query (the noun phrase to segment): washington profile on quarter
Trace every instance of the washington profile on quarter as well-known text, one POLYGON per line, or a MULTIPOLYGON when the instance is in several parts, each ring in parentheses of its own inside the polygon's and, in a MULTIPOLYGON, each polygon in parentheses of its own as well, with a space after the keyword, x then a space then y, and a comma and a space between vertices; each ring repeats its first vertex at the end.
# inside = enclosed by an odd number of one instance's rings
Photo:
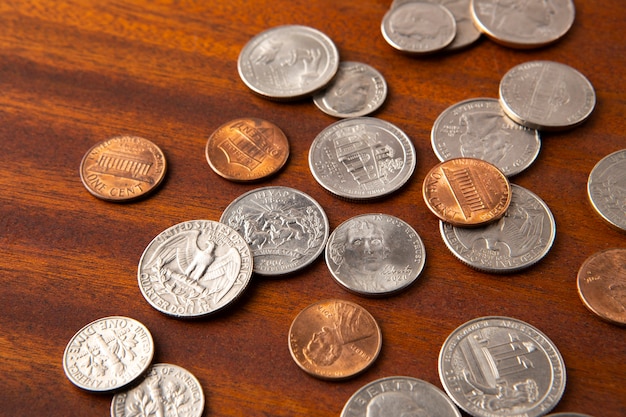
POLYGON ((513 317, 479 317, 460 326, 452 332, 444 342, 439 355, 439 374, 443 387, 452 400, 463 410, 474 417, 541 417, 555 407, 564 393, 566 382, 566 368, 560 352, 551 340, 540 331, 531 325, 513 317))
POLYGON ((141 323, 131 318, 120 316, 110 316, 93 321, 82 328, 73 336, 66 346, 63 357, 63 368, 67 377, 73 384, 82 389, 99 393, 111 392, 121 389, 132 383, 144 374, 151 364, 155 351, 153 339, 148 329, 141 323))
POLYGON ((590 173, 587 184, 587 193, 593 207, 600 216, 612 226, 622 231, 626 231, 626 149, 622 149, 608 155, 598 161, 590 173))
POLYGON ((204 316, 215 312, 227 306, 236 300, 246 288, 252 275, 253 261, 249 246, 237 231, 219 222, 208 220, 190 220, 172 226, 159 234, 149 243, 141 257, 138 268, 138 283, 142 294, 148 303, 158 311, 179 318, 191 318, 204 316))

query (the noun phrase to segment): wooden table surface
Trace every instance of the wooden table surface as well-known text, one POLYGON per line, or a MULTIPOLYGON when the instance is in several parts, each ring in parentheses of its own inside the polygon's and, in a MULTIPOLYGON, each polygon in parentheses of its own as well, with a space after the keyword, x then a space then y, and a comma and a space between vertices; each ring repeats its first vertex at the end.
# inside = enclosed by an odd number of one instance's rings
POLYGON ((518 318, 542 330, 560 350, 567 368, 567 387, 556 409, 605 417, 626 416, 626 329, 604 322, 585 308, 577 293, 576 274, 586 258, 600 250, 626 246, 626 234, 609 227, 592 209, 585 192, 589 172, 601 158, 626 146, 625 44, 626 1, 576 0, 576 20, 566 37, 547 48, 520 51, 500 46, 484 37, 466 50, 427 57, 410 57, 396 52, 385 41, 379 28, 390 0, 324 1, 285 0, 241 1, 4 1, 0 6, 0 275, 0 414, 6 416, 108 416, 112 396, 83 392, 68 381, 62 369, 63 350, 74 333, 92 320, 115 314, 136 318, 151 330, 156 346, 155 362, 173 363, 189 370, 200 380, 206 397, 205 416, 338 416, 347 399, 360 387, 378 378, 397 375, 416 377, 441 387, 437 369, 438 354, 445 339, 459 325, 477 317, 495 315, 518 318), (426 245, 426 266, 417 282, 401 294, 384 298, 366 298, 346 292, 333 281, 322 256, 301 272, 277 280, 254 276, 242 299, 222 313, 195 321, 175 320, 156 311, 143 299, 137 284, 137 264, 144 249, 156 234, 177 223, 193 219, 218 220, 226 206, 245 191, 268 185, 290 186, 313 196, 327 212, 331 229, 355 214, 381 212, 399 217, 414 227, 426 245), (583 72, 594 85, 599 103, 587 123, 566 132, 543 134, 541 152, 532 166, 511 181, 533 191, 548 204, 557 222, 557 239, 546 257, 530 269, 504 276, 478 272, 457 261, 442 242, 437 221, 422 201, 422 179, 438 161, 430 145, 430 130, 439 113, 456 102, 475 97, 497 97, 499 81, 508 68, 538 58, 563 62, 583 72), (308 167, 308 150, 315 135, 336 120, 320 112, 310 100, 286 103, 272 102, 254 95, 242 82, 237 71, 237 58, 244 45, 260 31, 283 24, 302 24, 319 29, 333 39, 343 60, 362 61, 380 70, 390 87, 386 103, 375 115, 398 126, 411 137, 417 152, 417 168, 407 185, 389 197, 370 203, 345 202, 327 193, 315 181, 308 167), (383 332, 383 348, 375 364, 361 375, 343 382, 322 381, 306 375, 291 359, 286 336, 296 314, 311 303, 328 298, 340 298, 361 304, 376 318, 383 332), (97 142, 119 134, 140 135, 158 144, 166 155, 170 170, 161 188, 147 199, 128 204, 109 203, 91 196, 82 185, 78 169, 84 153, 97 142), (238 117, 258 117, 271 121, 284 130, 292 146, 289 161, 280 174, 255 184, 232 183, 214 174, 203 153, 208 136, 221 124, 238 117))

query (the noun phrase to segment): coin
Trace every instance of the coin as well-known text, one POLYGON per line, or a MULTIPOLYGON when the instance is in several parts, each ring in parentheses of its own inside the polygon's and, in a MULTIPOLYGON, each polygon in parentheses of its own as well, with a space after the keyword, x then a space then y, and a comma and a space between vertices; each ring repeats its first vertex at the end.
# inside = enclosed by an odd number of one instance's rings
POLYGON ((375 380, 363 386, 350 397, 342 410, 341 417, 376 417, 427 416, 450 417, 462 417, 456 406, 442 390, 428 382, 416 378, 404 376, 392 376, 375 380))
POLYGON ((149 304, 157 310, 168 315, 181 318, 191 318, 204 316, 222 309, 234 302, 246 288, 252 275, 253 261, 249 247, 237 231, 221 223, 209 220, 190 220, 172 226, 159 234, 148 244, 141 257, 138 268, 138 283, 142 294, 149 304))
POLYGON ((612 153, 601 159, 594 167, 590 173, 587 184, 587 190, 588 196, 596 212, 607 222, 619 230, 626 231, 626 148, 612 153))
POLYGON ((309 164, 311 172, 318 183, 327 190, 338 197, 355 200, 371 200, 385 196, 399 189, 408 181, 416 166, 415 149, 409 137, 395 125, 377 118, 369 117, 359 117, 340 120, 330 125, 317 135, 311 145, 309 153, 309 164))
POLYGON ((225 123, 213 132, 208 139, 205 150, 206 159, 213 170, 219 175, 229 180, 236 181, 255 181, 269 176, 280 170, 287 161, 289 154, 289 141, 281 129, 271 122, 257 118, 239 118, 225 123))
POLYGON ((385 101, 388 89, 383 75, 377 70, 369 65, 359 62, 345 61, 340 63, 338 72, 327 87, 314 95, 313 99, 314 103, 321 111, 332 116, 341 118, 365 116, 377 110, 385 101))
POLYGON ((118 136, 100 142, 93 146, 83 157, 80 167, 80 178, 87 190, 93 195, 101 199, 113 202, 124 202, 134 200, 146 195, 155 190, 165 177, 166 167, 166 159, 160 148, 149 140, 140 137, 130 136, 118 136))
POLYGON ((141 383, 129 390, 115 394, 111 404, 111 417, 158 416, 168 417, 172 416, 181 417, 199 417, 203 414, 205 400, 201 385, 193 374, 180 366, 163 363, 158 363, 151 366, 145 378, 141 383))
POLYGON ((470 321, 460 326, 451 333, 442 346, 439 356, 439 374, 444 389, 455 403, 464 411, 475 417, 539 417, 550 411, 562 397, 566 382, 566 369, 561 355, 557 348, 548 337, 531 325, 517 319, 506 317, 481 317, 470 321))
POLYGON ((357 294, 369 296, 388 295, 405 289, 415 281, 422 271, 425 263, 425 247, 419 235, 409 224, 398 218, 387 214, 363 214, 349 219, 340 224, 332 233, 326 246, 326 263, 333 277, 342 287, 357 294))
POLYGON ((572 128, 586 121, 592 113, 596 103, 596 96, 593 86, 585 76, 573 68, 564 64, 550 61, 530 61, 511 68, 501 79, 499 87, 499 98, 504 112, 517 123, 533 129, 546 130, 562 130, 572 128))
POLYGON ((490 163, 476 158, 454 158, 438 164, 429 171, 423 182, 423 197, 427 206, 439 219, 458 227, 475 227, 485 225, 498 219, 504 215, 510 203, 511 197, 511 187, 505 175, 496 167, 490 163))
POLYGON ((527 0, 523 1, 515 0, 472 0, 471 5, 471 14, 477 27, 495 42, 510 47, 526 49, 544 46, 552 43, 562 38, 569 30, 574 22, 575 8, 572 0, 527 0))
POLYGON ((431 143, 434 151, 440 161, 461 157, 470 157, 484 160, 496 166, 508 177, 514 176, 530 166, 538 156, 541 145, 540 136, 537 130, 524 127, 516 123, 504 114, 498 100, 490 98, 473 98, 456 103, 445 110, 438 116, 431 130, 431 143))
POLYGON ((465 228, 457 227, 445 222, 440 222, 440 232, 446 246, 460 261, 472 267, 485 272, 498 273, 507 273, 516 272, 529 267, 535 264, 546 256, 552 246, 556 236, 556 224, 553 216, 545 202, 532 192, 518 185, 511 184, 512 196, 510 205, 504 216, 495 222, 488 225, 476 228, 465 228))
POLYGON ((63 357, 63 368, 68 379, 79 388, 94 392, 110 392, 121 389, 138 379, 148 369, 154 356, 155 348, 151 334, 143 324, 131 318, 119 316, 111 316, 98 319, 88 324, 78 331, 70 340, 65 349, 63 357))
POLYGON ((300 368, 310 375, 323 379, 336 380, 348 378, 362 372, 374 363, 381 349, 382 343, 382 336, 380 328, 375 320, 363 307, 348 301, 332 299, 317 302, 307 307, 300 312, 293 321, 289 330, 289 347, 292 358, 300 368))
POLYGON ((296 99, 308 96, 327 85, 336 73, 339 65, 339 53, 334 43, 328 36, 316 29, 310 27, 298 25, 285 25, 269 29, 258 34, 248 41, 240 53, 237 64, 239 74, 244 84, 254 92, 265 98, 279 100, 287 100, 296 99))
POLYGON ((579 269, 577 277, 577 285, 579 294, 586 307, 599 317, 615 324, 626 325, 626 248, 617 248, 597 252, 586 260, 579 269))
POLYGON ((253 258, 253 271, 261 275, 278 276, 297 271, 312 263, 324 249, 329 233, 329 221, 323 209, 311 196, 292 188, 279 186, 271 186, 252 190, 235 199, 223 212, 220 221, 238 231, 250 247, 253 258))
POLYGON ((388 10, 383 17, 381 25, 382 35, 389 45, 402 52, 413 54, 426 54, 439 51, 451 44, 455 37, 457 31, 455 18, 447 8, 439 4, 420 2, 409 2, 388 10))

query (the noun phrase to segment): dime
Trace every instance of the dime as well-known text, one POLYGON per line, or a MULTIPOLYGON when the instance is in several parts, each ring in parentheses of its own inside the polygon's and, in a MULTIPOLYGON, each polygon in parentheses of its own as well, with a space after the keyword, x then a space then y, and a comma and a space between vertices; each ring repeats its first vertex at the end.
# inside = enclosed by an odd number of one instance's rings
POLYGON ((326 263, 334 279, 343 287, 358 294, 367 296, 388 295, 403 290, 415 281, 422 271, 425 263, 425 247, 419 235, 409 224, 394 216, 383 214, 365 214, 350 218, 339 225, 332 233, 326 246, 326 263))
POLYGON ((403 376, 393 376, 379 379, 366 384, 352 395, 346 403, 340 417, 376 417, 427 416, 450 417, 462 417, 456 406, 443 391, 430 383, 419 379, 403 376))
POLYGON ((453 331, 443 344, 439 356, 439 374, 444 389, 455 403, 466 412, 475 417, 539 417, 550 411, 562 397, 566 381, 566 369, 560 353, 554 344, 546 336, 533 326, 516 319, 505 317, 483 317, 469 321, 453 331))
POLYGON ((377 110, 385 101, 387 94, 387 84, 382 74, 374 68, 364 63, 348 61, 343 61, 340 65, 337 73, 329 85, 313 97, 314 104, 325 113, 335 117, 343 118, 364 116, 377 110))
POLYGON ((531 165, 539 154, 541 145, 540 136, 537 130, 524 127, 514 122, 504 114, 498 100, 490 98, 475 98, 456 103, 442 112, 436 120, 431 131, 431 141, 433 150, 441 162, 452 158, 467 157, 481 159, 494 165, 498 168, 508 177, 518 174, 531 165))
POLYGON ((298 366, 310 375, 323 379, 334 380, 349 378, 367 369, 377 359, 382 343, 382 337, 380 329, 374 318, 362 307, 352 302, 334 299, 317 302, 307 307, 298 314, 292 323, 289 332, 289 347, 291 355, 298 366))
POLYGON ((289 141, 281 129, 271 122, 256 118, 240 118, 225 123, 212 133, 207 142, 205 150, 206 159, 213 170, 219 175, 229 180, 236 181, 255 181, 269 176, 280 170, 287 161, 289 154, 289 141))
POLYGON ((579 269, 577 279, 578 292, 583 302, 587 308, 600 317, 615 324, 626 325, 626 249, 620 248, 618 249, 610 249, 598 252, 587 259, 579 269))
POLYGON ((381 29, 383 37, 391 46, 400 51, 413 54, 425 54, 439 51, 451 44, 455 37, 457 31, 455 18, 447 8, 439 4, 420 2, 409 2, 388 10, 382 20, 381 29))
POLYGON ((589 176, 587 186, 587 190, 589 198, 596 212, 611 225, 622 231, 626 231, 626 148, 610 154, 600 160, 593 168, 589 176))
POLYGON ((190 318, 204 316, 219 310, 234 302, 244 290, 249 282, 252 273, 253 263, 251 252, 247 244, 237 231, 221 223, 209 220, 192 220, 177 224, 167 229, 154 238, 145 249, 138 266, 138 281, 141 292, 150 305, 161 312, 175 317, 190 318))
POLYGON ((439 219, 458 227, 475 227, 485 225, 494 221, 503 216, 509 206, 511 198, 511 187, 505 175, 496 167, 488 162, 473 158, 454 158, 438 164, 430 170, 423 181, 423 197, 427 206, 439 219))
POLYGON ((531 61, 516 66, 509 70, 500 81, 499 92, 499 98, 504 112, 516 122, 530 128, 542 130, 562 130, 574 127, 584 122, 591 115, 596 103, 596 96, 593 86, 586 77, 572 67, 560 63, 548 61, 531 61))
POLYGON ((125 392, 118 393, 113 397, 111 405, 111 417, 157 416, 162 417, 200 417, 203 412, 205 400, 201 385, 194 375, 182 367, 170 364, 159 363, 151 366, 145 378, 140 384, 125 392))
POLYGON ((330 125, 317 135, 309 150, 309 164, 311 172, 318 183, 328 191, 339 197, 356 200, 370 200, 387 195, 397 190, 407 182, 416 167, 415 149, 409 137, 395 125, 377 118, 361 117, 340 120, 330 125))
POLYGON ((110 316, 93 321, 78 331, 67 344, 63 357, 63 368, 68 379, 79 388, 94 392, 110 392, 123 388, 138 379, 148 369, 154 356, 155 348, 151 334, 143 324, 131 318, 119 316, 110 316))
POLYGON ((479 29, 495 42, 507 46, 517 48, 531 48, 540 47, 554 42, 562 38, 569 30, 574 22, 575 8, 572 0, 472 0, 471 5, 471 15, 479 29))
POLYGON ((313 198, 302 192, 289 187, 271 186, 249 191, 233 201, 223 212, 220 221, 238 231, 249 246, 253 257, 253 271, 261 275, 277 276, 297 271, 313 262, 323 250, 329 234, 329 222, 323 209, 313 198))
POLYGON ((132 136, 117 136, 98 143, 91 148, 83 157, 80 167, 80 176, 84 186, 93 195, 101 199, 113 202, 122 202, 134 200, 146 195, 154 190, 164 179, 166 171, 166 162, 164 154, 158 146, 144 138, 132 136))
POLYGON ((296 99, 308 96, 327 85, 336 73, 339 65, 339 53, 334 43, 328 36, 313 28, 297 25, 285 25, 269 29, 253 37, 243 48, 238 58, 238 72, 243 82, 254 92, 268 99, 283 100, 296 99))
POLYGON ((551 248, 556 236, 556 226, 554 218, 547 205, 536 195, 523 187, 512 184, 512 196, 510 205, 504 216, 497 221, 482 227, 469 229, 457 227, 445 222, 440 222, 440 231, 445 244, 452 253, 462 262, 472 267, 486 272, 497 273, 505 273, 516 272, 533 265, 543 258, 551 248))
POLYGON ((391 7, 393 9, 407 3, 419 1, 436 4, 440 4, 448 9, 454 16, 456 24, 456 34, 452 43, 447 46, 444 50, 457 50, 468 46, 472 44, 480 38, 481 33, 476 27, 470 13, 470 4, 471 0, 393 0, 391 7))

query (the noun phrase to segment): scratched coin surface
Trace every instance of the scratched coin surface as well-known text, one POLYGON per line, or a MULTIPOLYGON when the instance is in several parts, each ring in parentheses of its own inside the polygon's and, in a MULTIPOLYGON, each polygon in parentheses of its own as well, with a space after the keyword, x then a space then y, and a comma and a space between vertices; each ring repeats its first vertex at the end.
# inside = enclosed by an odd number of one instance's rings
POLYGON ((254 92, 265 98, 277 100, 289 100, 302 98, 310 95, 327 85, 337 72, 339 65, 339 55, 338 50, 334 43, 328 36, 316 29, 310 27, 298 25, 285 25, 272 28, 262 32, 255 36, 244 46, 238 58, 238 72, 244 84, 254 92))
POLYGON ((509 47, 524 49, 544 46, 552 43, 562 38, 569 30, 574 22, 575 10, 573 0, 472 0, 471 5, 471 14, 477 27, 493 41, 509 47))
POLYGON ((332 116, 342 118, 364 116, 373 112, 382 106, 387 96, 387 84, 382 74, 371 66, 363 63, 351 61, 345 61, 340 63, 339 69, 332 81, 322 90, 314 95, 313 99, 314 103, 321 111, 332 116))
POLYGON ((208 220, 190 220, 172 226, 159 234, 149 243, 141 257, 138 268, 138 283, 142 294, 151 306, 162 313, 181 318, 191 318, 204 316, 222 309, 234 302, 246 288, 252 275, 253 261, 249 246, 237 231, 219 222, 208 220))
POLYGON ((252 190, 235 199, 223 212, 220 221, 239 232, 250 248, 253 258, 253 271, 261 275, 276 276, 287 274, 302 269, 314 261, 324 249, 329 233, 329 221, 323 209, 311 196, 292 188, 279 186, 270 186, 252 190))
POLYGON ((475 98, 459 102, 445 109, 438 117, 434 123, 431 132, 431 143, 434 151, 440 161, 461 157, 470 157, 484 160, 496 166, 508 177, 514 176, 529 167, 538 156, 541 146, 539 131, 527 128, 516 123, 504 114, 498 100, 491 98, 475 98))
POLYGON ((511 119, 520 124, 533 129, 557 131, 572 128, 579 125, 588 119, 594 110, 596 102, 596 95, 593 86, 583 74, 568 65, 550 61, 530 61, 518 65, 512 68, 502 77, 499 87, 499 99, 503 110, 511 119))
POLYGON ((281 129, 271 122, 257 118, 241 118, 227 122, 214 131, 210 136, 205 147, 205 156, 211 168, 219 175, 229 180, 236 181, 255 181, 269 176, 280 170, 286 162, 289 156, 289 141, 281 129))
POLYGON ((398 218, 387 214, 363 214, 351 218, 343 222, 332 232, 325 249, 326 263, 335 281, 348 291, 367 296, 380 296, 392 294, 407 288, 419 277, 425 264, 426 255, 424 245, 419 235, 409 224, 398 218))
POLYGON ((502 217, 509 206, 511 199, 511 186, 505 175, 491 163, 475 158, 453 158, 438 164, 429 171, 423 182, 423 197, 428 208, 441 220, 458 227, 478 227, 492 222, 502 217))
POLYGON ((539 417, 550 411, 561 400, 566 384, 566 368, 559 350, 547 336, 531 325, 517 319, 506 317, 481 317, 470 321, 455 329, 444 342, 439 355, 439 374, 443 387, 450 397, 462 410, 475 417, 539 417))
POLYGON ((596 212, 609 224, 619 230, 626 231, 626 148, 612 153, 606 156, 596 163, 588 178, 587 187, 588 196, 596 212))
POLYGON ((577 280, 578 292, 583 302, 588 309, 600 317, 615 324, 626 325, 626 248, 615 248, 598 252, 588 258, 579 269, 577 280))
POLYGON ((332 380, 346 379, 362 372, 374 363, 381 349, 382 343, 382 332, 373 316, 362 307, 352 302, 334 299, 317 302, 307 307, 300 312, 293 321, 289 330, 289 347, 291 355, 298 366, 307 373, 317 378, 332 380))
POLYGON ((358 389, 348 400, 344 406, 340 417, 409 417, 413 416, 462 417, 457 407, 443 391, 431 383, 416 378, 404 376, 392 376, 375 380, 358 389))
POLYGON ((204 409, 205 398, 201 385, 195 376, 187 370, 179 366, 165 363, 152 364, 141 383, 126 391, 115 394, 111 404, 111 417, 137 417, 141 416, 168 417, 201 417, 204 409))
POLYGON ((94 392, 110 392, 121 389, 135 381, 144 374, 151 364, 155 350, 153 339, 148 329, 141 323, 131 318, 120 316, 110 316, 93 321, 78 331, 71 339, 66 346, 63 357, 63 368, 68 379, 79 388, 94 392))
POLYGON ((93 195, 101 199, 113 202, 122 202, 134 200, 146 195, 155 190, 161 183, 165 176, 166 170, 166 159, 160 148, 149 140, 134 136, 117 136, 95 144, 84 156, 80 166, 80 177, 87 190, 93 195))
POLYGON ((309 151, 309 167, 316 181, 329 192, 341 198, 356 200, 371 200, 385 196, 401 188, 409 179, 413 173, 416 165, 415 149, 409 137, 396 126, 384 120, 372 117, 355 117, 338 121, 325 128, 314 139, 309 151))

